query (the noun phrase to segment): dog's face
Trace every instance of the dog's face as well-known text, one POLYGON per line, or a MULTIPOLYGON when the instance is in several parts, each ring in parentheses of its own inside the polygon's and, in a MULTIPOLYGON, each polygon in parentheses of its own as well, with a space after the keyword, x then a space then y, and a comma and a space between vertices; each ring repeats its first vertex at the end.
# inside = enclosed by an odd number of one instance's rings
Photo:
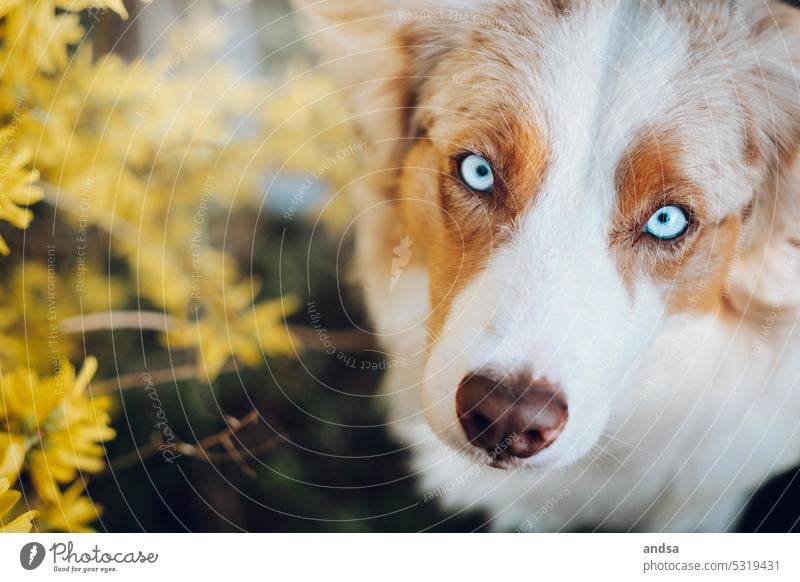
POLYGON ((800 97, 790 55, 799 55, 793 12, 761 1, 650 2, 645 0, 480 1, 465 9, 457 3, 431 0, 392 7, 390 1, 369 9, 355 2, 337 2, 335 8, 316 8, 320 30, 340 30, 338 59, 352 69, 342 79, 354 87, 357 114, 365 114, 364 131, 386 147, 381 163, 397 174, 392 192, 430 281, 429 351, 423 390, 426 416, 433 429, 451 446, 484 449, 496 464, 526 464, 544 468, 564 466, 588 454, 636 388, 640 360, 653 339, 677 317, 722 317, 727 308, 725 293, 733 260, 757 247, 765 229, 781 233, 792 203, 780 193, 800 139, 800 97))

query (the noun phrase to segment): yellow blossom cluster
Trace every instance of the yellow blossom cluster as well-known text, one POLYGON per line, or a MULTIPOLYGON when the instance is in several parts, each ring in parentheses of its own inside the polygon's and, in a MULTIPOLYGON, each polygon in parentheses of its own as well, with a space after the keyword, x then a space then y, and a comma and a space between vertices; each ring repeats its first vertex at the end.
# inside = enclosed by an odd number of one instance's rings
POLYGON ((70 364, 64 362, 58 374, 41 380, 33 370, 21 368, 0 377, 0 479, 15 481, 23 470, 33 486, 39 509, 39 529, 43 531, 66 529, 73 531, 88 531, 88 524, 97 517, 98 507, 89 513, 84 509, 92 503, 80 495, 84 485, 78 478, 78 472, 95 473, 103 469, 104 452, 101 443, 114 437, 109 411, 112 404, 109 396, 93 397, 87 394, 87 387, 98 365, 95 358, 88 358, 78 375, 70 364), (62 494, 61 484, 73 484, 62 494))
POLYGON ((190 31, 201 29, 195 20, 170 32, 173 39, 157 57, 131 59, 115 54, 95 55, 81 10, 97 10, 128 18, 122 0, 0 0, 0 226, 10 225, 0 243, 0 531, 88 531, 101 510, 84 492, 87 477, 106 468, 104 442, 114 438, 110 415, 112 399, 92 394, 91 380, 97 369, 96 359, 84 355, 79 339, 65 324, 105 314, 112 328, 116 313, 132 304, 160 323, 165 348, 193 355, 198 376, 212 381, 232 358, 251 368, 262 365, 265 356, 290 355, 300 347, 284 320, 299 304, 294 297, 265 297, 262 286, 227 248, 231 217, 243 209, 259 210, 269 189, 269 174, 296 171, 322 178, 336 191, 351 179, 358 157, 336 154, 340 144, 355 144, 345 111, 330 97, 335 89, 324 77, 290 68, 284 79, 245 74, 202 53, 225 45, 231 32, 216 21, 213 36, 200 42, 190 31), (71 235, 66 251, 54 245, 45 256, 24 257, 21 242, 7 233, 28 228, 41 209, 71 235), (108 272, 112 260, 124 266, 108 272), (69 362, 82 361, 79 373, 69 362))
POLYGON ((0 478, 0 533, 26 533, 30 531, 32 527, 32 519, 38 515, 38 511, 34 510, 28 511, 12 519, 6 517, 14 508, 19 502, 21 498, 21 494, 17 491, 9 489, 9 480, 5 478, 0 478))

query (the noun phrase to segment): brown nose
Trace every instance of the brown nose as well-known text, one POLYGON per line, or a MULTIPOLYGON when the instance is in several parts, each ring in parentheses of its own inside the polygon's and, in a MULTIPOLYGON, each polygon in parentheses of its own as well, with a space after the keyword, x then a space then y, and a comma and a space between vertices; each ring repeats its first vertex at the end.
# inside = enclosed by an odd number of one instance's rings
POLYGON ((466 376, 459 387, 456 396, 456 407, 460 422, 471 443, 498 457, 509 455, 520 458, 528 458, 550 446, 560 435, 568 418, 567 404, 557 387, 545 380, 535 380, 526 374, 515 375, 499 380, 480 374, 466 376))

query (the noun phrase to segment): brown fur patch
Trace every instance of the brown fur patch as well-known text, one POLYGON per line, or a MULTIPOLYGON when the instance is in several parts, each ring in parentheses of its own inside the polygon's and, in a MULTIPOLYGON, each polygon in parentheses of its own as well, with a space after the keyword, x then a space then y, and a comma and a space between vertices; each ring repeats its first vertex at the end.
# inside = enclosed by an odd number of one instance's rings
POLYGON ((617 225, 611 235, 611 246, 617 255, 619 268, 632 294, 637 276, 642 276, 664 285, 668 307, 671 312, 707 313, 719 310, 724 298, 725 285, 735 253, 741 222, 739 215, 733 215, 716 224, 707 224, 704 194, 686 177, 681 168, 681 143, 675 134, 663 129, 646 128, 633 142, 618 166, 616 174, 618 201, 617 225), (666 205, 677 205, 689 212, 692 223, 685 234, 673 241, 659 241, 643 232, 644 223, 659 208, 666 205))
POLYGON ((762 16, 751 25, 751 33, 755 39, 772 34, 780 34, 790 28, 797 27, 798 19, 795 12, 795 8, 780 4, 774 3, 770 3, 767 9, 764 10, 765 14, 762 16))
POLYGON ((686 253, 685 259, 676 271, 669 284, 668 307, 671 312, 706 313, 717 313, 724 304, 726 283, 735 254, 741 222, 737 216, 730 216, 714 227, 705 229, 695 240, 690 251, 686 253))
POLYGON ((682 172, 680 159, 682 144, 676 135, 665 129, 647 127, 635 138, 617 166, 615 180, 618 199, 616 219, 610 238, 610 245, 617 255, 619 270, 630 292, 635 288, 635 278, 641 273, 657 279, 670 279, 682 259, 679 246, 695 234, 691 227, 681 240, 660 242, 643 233, 644 225, 653 213, 664 205, 677 205, 688 211, 696 220, 702 218, 705 211, 700 190, 682 172))
POLYGON ((743 122, 744 146, 743 147, 744 151, 743 155, 745 163, 751 167, 759 165, 763 159, 763 155, 760 147, 752 114, 748 109, 743 108, 742 120, 743 122))
POLYGON ((626 217, 639 218, 644 206, 645 211, 654 210, 668 200, 668 194, 677 190, 696 189, 694 185, 687 179, 682 171, 680 158, 682 147, 680 140, 675 134, 666 129, 648 127, 634 140, 619 162, 615 176, 615 182, 619 199, 619 212, 626 217))
POLYGON ((472 112, 447 114, 435 121, 429 138, 420 140, 413 146, 406 158, 398 192, 403 209, 404 220, 413 232, 412 238, 419 243, 430 273, 430 290, 432 309, 429 325, 433 339, 439 336, 453 301, 470 281, 474 280, 513 230, 519 217, 532 205, 541 186, 549 159, 546 143, 534 120, 510 109, 498 113, 497 119, 505 119, 509 122, 501 127, 480 123, 472 112), (495 189, 490 193, 472 192, 460 179, 458 173, 458 157, 467 151, 484 155, 492 164, 495 176, 495 189))
POLYGON ((565 16, 569 15, 572 9, 572 0, 548 0, 546 2, 555 13, 560 16, 565 16))

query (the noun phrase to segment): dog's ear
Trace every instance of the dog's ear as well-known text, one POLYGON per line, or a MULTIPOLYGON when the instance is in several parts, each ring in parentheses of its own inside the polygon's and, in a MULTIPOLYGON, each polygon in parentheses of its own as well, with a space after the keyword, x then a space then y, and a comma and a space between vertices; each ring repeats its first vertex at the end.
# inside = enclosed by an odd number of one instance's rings
POLYGON ((747 157, 753 170, 754 203, 752 217, 760 232, 770 225, 775 235, 775 228, 792 230, 794 235, 800 234, 800 191, 797 186, 800 152, 800 10, 780 3, 761 0, 746 0, 742 8, 747 19, 755 64, 750 66, 746 74, 747 91, 743 94, 747 117, 746 122, 747 157))
POLYGON ((774 306, 800 305, 800 292, 793 280, 798 276, 798 250, 800 246, 800 10, 774 0, 740 0, 738 6, 749 38, 751 53, 742 55, 749 63, 738 88, 744 115, 746 157, 750 166, 753 199, 745 214, 742 251, 738 282, 740 297, 748 301, 752 299, 774 306))
POLYGON ((417 90, 432 67, 437 55, 447 49, 434 38, 443 27, 430 26, 432 5, 444 6, 447 0, 411 0, 404 2, 388 0, 293 0, 297 16, 306 39, 321 57, 321 67, 332 75, 340 86, 347 92, 356 127, 365 138, 373 142, 396 142, 414 133, 411 125, 417 90))

